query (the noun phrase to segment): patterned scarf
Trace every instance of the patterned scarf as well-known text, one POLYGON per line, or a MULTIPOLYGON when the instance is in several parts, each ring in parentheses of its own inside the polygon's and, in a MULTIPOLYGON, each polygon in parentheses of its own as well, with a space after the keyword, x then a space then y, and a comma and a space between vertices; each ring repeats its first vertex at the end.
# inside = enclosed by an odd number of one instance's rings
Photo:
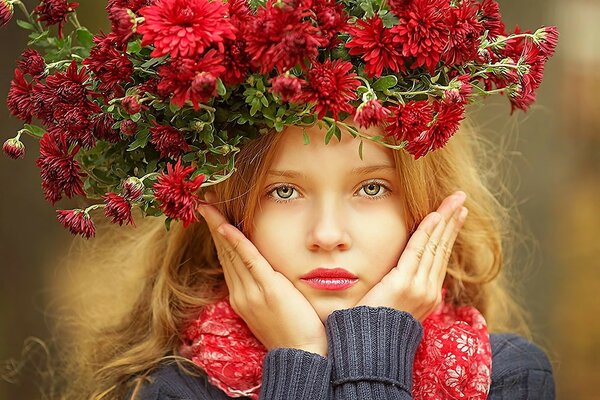
MULTIPOLYGON (((422 323, 424 335, 416 353, 413 368, 413 384, 412 395, 415 400, 434 399, 462 399, 483 400, 487 398, 491 382, 491 348, 485 319, 476 308, 468 306, 454 308, 443 302, 422 323)), ((189 323, 182 334, 183 344, 180 349, 180 355, 190 359, 207 373, 209 382, 231 397, 247 396, 254 400, 258 399, 262 380, 262 366, 267 350, 256 338, 241 317, 234 313, 227 297, 220 301, 204 307, 197 318, 189 323)))

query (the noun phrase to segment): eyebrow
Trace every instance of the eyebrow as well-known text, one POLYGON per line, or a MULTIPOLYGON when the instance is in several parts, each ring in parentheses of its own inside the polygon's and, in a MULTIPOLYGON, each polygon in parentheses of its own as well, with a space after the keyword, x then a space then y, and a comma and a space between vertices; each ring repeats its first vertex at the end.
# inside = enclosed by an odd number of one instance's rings
MULTIPOLYGON (((394 166, 387 164, 385 165, 374 165, 370 166, 353 168, 350 172, 351 174, 364 175, 372 172, 384 170, 395 170, 394 166)), ((304 174, 297 171, 289 170, 282 171, 278 170, 271 170, 266 174, 270 175, 281 176, 291 178, 296 178, 304 176, 304 174)))

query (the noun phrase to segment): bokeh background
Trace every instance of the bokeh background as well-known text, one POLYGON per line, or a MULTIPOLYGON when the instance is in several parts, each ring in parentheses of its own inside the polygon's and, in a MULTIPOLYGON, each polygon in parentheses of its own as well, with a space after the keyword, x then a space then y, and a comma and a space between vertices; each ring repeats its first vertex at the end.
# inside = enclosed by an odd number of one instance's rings
MULTIPOLYGON (((549 351, 555 371, 558 399, 600 399, 595 383, 600 375, 600 271, 600 73, 600 0, 499 0, 504 20, 509 30, 517 24, 522 28, 534 30, 543 25, 557 25, 561 34, 556 54, 548 63, 536 105, 527 113, 517 112, 510 117, 508 100, 500 95, 489 98, 485 107, 472 111, 473 118, 483 134, 507 150, 502 167, 508 177, 508 187, 517 200, 524 234, 528 239, 519 244, 516 261, 526 267, 519 279, 526 305, 533 317, 534 340, 549 351)), ((28 338, 47 338, 52 314, 48 305, 48 288, 55 278, 57 265, 64 258, 73 237, 56 222, 53 208, 43 198, 38 170, 34 163, 39 147, 31 137, 23 137, 27 148, 27 157, 19 162, 0 155, 0 360, 19 357, 23 348, 33 343, 28 338)), ((16 59, 27 43, 25 34, 13 22, 0 31, 0 97, 6 98, 16 59)), ((78 15, 81 22, 95 32, 108 29, 103 0, 82 0, 78 15)), ((36 377, 26 371, 19 386, 0 381, 0 399, 40 399, 34 384, 36 377)), ((20 122, 10 116, 3 99, 0 108, 0 143, 12 136, 20 127, 20 122)), ((30 10, 37 2, 24 1, 30 10)))

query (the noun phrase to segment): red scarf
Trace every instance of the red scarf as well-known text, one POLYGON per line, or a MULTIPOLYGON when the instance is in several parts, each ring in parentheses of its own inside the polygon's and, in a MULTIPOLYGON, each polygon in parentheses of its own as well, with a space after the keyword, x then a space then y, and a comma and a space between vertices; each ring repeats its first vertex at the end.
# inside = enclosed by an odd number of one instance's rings
MULTIPOLYGON (((486 399, 491 383, 491 348, 485 319, 476 308, 467 306, 453 308, 444 302, 422 322, 424 334, 416 353, 413 368, 413 384, 412 395, 415 400, 434 399, 486 399)), ((219 302, 204 307, 196 320, 191 321, 183 333, 183 344, 180 349, 180 354, 190 359, 207 373, 209 382, 231 397, 247 396, 254 400, 258 399, 262 380, 262 366, 267 350, 254 336, 244 321, 232 310, 227 297, 219 302)))

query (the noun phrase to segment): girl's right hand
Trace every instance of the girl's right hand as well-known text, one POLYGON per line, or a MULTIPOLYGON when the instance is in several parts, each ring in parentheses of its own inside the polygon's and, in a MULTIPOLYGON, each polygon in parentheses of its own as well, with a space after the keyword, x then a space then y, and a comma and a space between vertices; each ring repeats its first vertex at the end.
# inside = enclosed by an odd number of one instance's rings
MULTIPOLYGON (((318 315, 310 303, 283 274, 274 270, 250 240, 234 226, 228 223, 225 217, 213 205, 205 204, 198 207, 199 212, 203 215, 211 232, 229 291, 229 300, 233 309, 246 323, 255 336, 269 350, 276 348, 295 348, 327 356, 327 338, 325 328, 318 315), (224 234, 217 233, 222 229, 224 234)), ((206 193, 206 199, 210 202, 215 199, 214 193, 206 193)))

